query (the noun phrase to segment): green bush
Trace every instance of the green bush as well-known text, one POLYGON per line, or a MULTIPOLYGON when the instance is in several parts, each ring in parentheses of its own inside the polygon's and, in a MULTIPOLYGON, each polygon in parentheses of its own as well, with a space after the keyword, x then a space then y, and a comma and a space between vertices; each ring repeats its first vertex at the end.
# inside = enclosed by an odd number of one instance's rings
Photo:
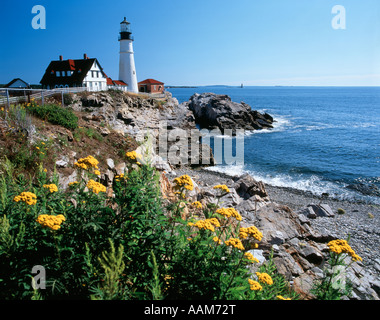
POLYGON ((340 208, 337 209, 337 214, 342 215, 346 213, 346 211, 344 209, 340 208))
POLYGON ((68 129, 73 130, 78 127, 78 119, 76 115, 71 110, 54 104, 38 105, 32 102, 27 106, 27 110, 34 115, 53 124, 60 125, 68 129))
POLYGON ((190 204, 187 200, 187 192, 192 186, 185 184, 187 177, 176 182, 179 199, 165 206, 160 192, 159 173, 149 166, 137 163, 138 158, 129 152, 131 162, 127 175, 116 176, 113 182, 114 197, 107 198, 104 187, 97 181, 97 161, 89 157, 76 166, 85 174, 78 174, 81 180, 71 184, 67 193, 57 189, 58 176, 48 176, 41 166, 34 182, 25 179, 21 176, 15 178, 8 163, 0 180, 0 293, 0 299, 145 299, 276 299, 280 296, 296 298, 295 294, 290 291, 284 278, 280 276, 271 260, 256 270, 267 275, 273 283, 261 282, 262 290, 252 290, 249 280, 257 279, 249 269, 256 264, 248 258, 246 251, 256 245, 249 239, 235 240, 245 248, 227 242, 241 231, 238 212, 213 205, 202 208, 200 204, 190 204), (32 281, 32 270, 34 266, 43 266, 46 271, 46 289, 33 290, 32 281), (192 217, 186 217, 185 208, 189 208, 192 217), (22 197, 22 192, 30 192, 30 198, 22 197), (224 213, 233 213, 229 217, 224 213))

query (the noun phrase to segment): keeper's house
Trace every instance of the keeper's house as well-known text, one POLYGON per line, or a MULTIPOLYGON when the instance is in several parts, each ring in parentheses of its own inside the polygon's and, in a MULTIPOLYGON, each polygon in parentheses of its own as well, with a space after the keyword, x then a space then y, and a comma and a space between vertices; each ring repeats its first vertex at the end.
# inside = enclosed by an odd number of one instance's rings
POLYGON ((74 59, 63 60, 62 56, 59 57, 59 60, 51 61, 45 72, 45 73, 40 82, 43 88, 47 89, 77 87, 87 87, 91 91, 99 91, 108 89, 116 86, 125 91, 128 85, 120 81, 117 84, 107 76, 96 58, 90 58, 84 53, 84 58, 73 60, 74 59))
POLYGON ((164 87, 164 83, 156 80, 154 79, 147 79, 138 83, 139 91, 139 92, 154 93, 163 93, 165 89, 164 87))

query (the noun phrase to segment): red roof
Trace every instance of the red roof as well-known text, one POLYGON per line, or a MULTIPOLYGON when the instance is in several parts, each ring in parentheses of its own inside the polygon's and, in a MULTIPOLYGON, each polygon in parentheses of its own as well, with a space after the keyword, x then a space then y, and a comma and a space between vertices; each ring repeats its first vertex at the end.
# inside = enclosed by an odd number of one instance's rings
POLYGON ((75 63, 73 59, 68 59, 70 70, 74 71, 75 69, 75 63))
POLYGON ((118 80, 113 80, 113 81, 116 85, 127 86, 127 85, 124 81, 118 80))
POLYGON ((158 81, 154 79, 147 79, 138 83, 139 84, 165 84, 162 82, 158 81))

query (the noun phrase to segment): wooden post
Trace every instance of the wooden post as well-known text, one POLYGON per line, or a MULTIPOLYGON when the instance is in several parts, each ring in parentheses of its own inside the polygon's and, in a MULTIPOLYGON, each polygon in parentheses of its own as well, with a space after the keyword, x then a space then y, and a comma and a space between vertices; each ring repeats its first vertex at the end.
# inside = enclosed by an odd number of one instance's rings
POLYGON ((61 90, 62 103, 62 107, 64 107, 64 97, 63 90, 61 90))
POLYGON ((44 94, 42 89, 41 92, 41 105, 44 105, 44 94))
POLYGON ((8 108, 10 108, 9 93, 9 89, 6 89, 7 102, 8 108))

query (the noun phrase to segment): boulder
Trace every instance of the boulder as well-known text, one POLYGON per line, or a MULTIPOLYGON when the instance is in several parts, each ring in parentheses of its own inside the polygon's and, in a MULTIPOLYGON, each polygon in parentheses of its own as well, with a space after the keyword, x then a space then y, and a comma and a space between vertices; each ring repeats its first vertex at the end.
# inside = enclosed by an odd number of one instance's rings
POLYGON ((263 233, 263 241, 273 244, 281 244, 293 238, 297 237, 301 237, 306 231, 303 226, 300 225, 297 214, 295 213, 287 207, 273 203, 269 203, 269 204, 265 206, 260 208, 256 213, 256 225, 259 230, 263 233))
POLYGON ((253 177, 248 174, 243 174, 245 175, 240 176, 238 180, 235 182, 234 187, 235 188, 237 192, 242 198, 247 199, 251 198, 253 196, 257 195, 263 199, 265 202, 265 200, 269 200, 269 197, 267 191, 266 191, 264 183, 260 181, 256 181, 253 177))
POLYGON ((250 106, 244 102, 240 103, 232 102, 230 97, 227 95, 219 95, 212 93, 205 93, 199 94, 195 93, 190 99, 188 103, 188 108, 193 112, 196 123, 200 125, 202 128, 213 129, 217 128, 221 130, 231 129, 234 133, 236 129, 253 130, 259 130, 265 128, 272 128, 273 118, 268 115, 265 116, 257 111, 252 110, 250 106))
POLYGON ((107 161, 106 162, 109 169, 112 170, 116 167, 115 166, 113 159, 109 158, 105 160, 107 161))
POLYGON ((316 205, 314 204, 309 204, 306 208, 302 209, 299 213, 304 215, 305 216, 310 219, 314 219, 318 217, 334 217, 335 214, 333 212, 329 205, 325 204, 316 205))
POLYGON ((316 248, 312 246, 308 245, 304 247, 302 247, 299 251, 300 255, 306 259, 308 261, 318 266, 320 264, 324 261, 324 258, 322 252, 321 252, 316 248))

